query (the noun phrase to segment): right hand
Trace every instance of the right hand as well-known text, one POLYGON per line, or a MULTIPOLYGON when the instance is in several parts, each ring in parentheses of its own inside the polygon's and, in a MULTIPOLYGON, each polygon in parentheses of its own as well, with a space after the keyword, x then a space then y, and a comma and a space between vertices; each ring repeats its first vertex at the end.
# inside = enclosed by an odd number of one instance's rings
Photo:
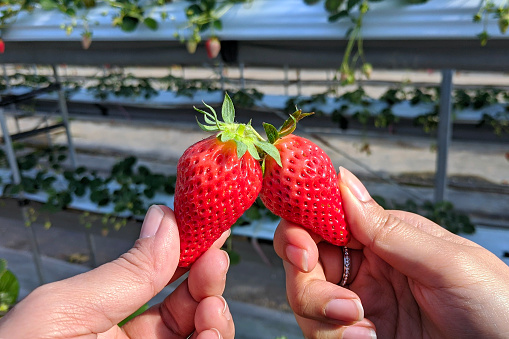
POLYGON ((277 253, 285 262, 288 299, 304 335, 309 338, 372 338, 376 334, 381 338, 500 338, 509 336, 509 267, 489 251, 470 241, 449 232, 440 226, 421 216, 401 211, 386 211, 372 199, 360 181, 349 171, 341 169, 340 184, 345 212, 353 239, 349 244, 352 267, 347 289, 337 285, 343 275, 343 255, 340 248, 324 242, 320 238, 302 227, 283 220, 275 233, 274 245, 277 253))

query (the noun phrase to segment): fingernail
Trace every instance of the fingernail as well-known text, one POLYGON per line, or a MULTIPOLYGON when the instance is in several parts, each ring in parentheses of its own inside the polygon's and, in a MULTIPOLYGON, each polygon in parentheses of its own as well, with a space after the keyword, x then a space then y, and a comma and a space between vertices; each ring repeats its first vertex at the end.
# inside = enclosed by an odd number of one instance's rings
POLYGON ((348 170, 343 167, 340 167, 340 179, 350 190, 355 197, 362 202, 366 202, 372 199, 370 195, 365 187, 357 177, 348 170))
POLYGON ((148 210, 141 228, 140 234, 140 238, 146 238, 154 236, 159 228, 164 216, 164 211, 157 205, 152 205, 148 210))
POLYGON ((326 317, 337 320, 344 321, 361 321, 364 317, 364 311, 362 305, 359 300, 355 299, 334 299, 327 304, 325 308, 325 313, 326 317))
POLYGON ((286 248, 286 254, 287 258, 290 262, 291 263, 302 271, 304 272, 308 272, 309 270, 309 263, 308 265, 309 256, 307 251, 296 246, 292 245, 288 245, 286 248))
POLYGON ((342 339, 376 339, 377 337, 376 332, 371 328, 360 326, 350 326, 345 328, 344 333, 343 331, 342 339))
POLYGON ((228 252, 224 251, 223 251, 225 256, 227 260, 227 268, 231 267, 230 266, 230 258, 228 252))
POLYGON ((219 295, 215 296, 222 300, 222 301, 224 305, 224 309, 223 307, 222 313, 228 321, 231 320, 231 313, 230 313, 228 305, 226 301, 223 296, 219 295))
POLYGON ((215 332, 217 336, 218 339, 222 339, 223 338, 220 332, 215 328, 211 328, 210 330, 215 332))

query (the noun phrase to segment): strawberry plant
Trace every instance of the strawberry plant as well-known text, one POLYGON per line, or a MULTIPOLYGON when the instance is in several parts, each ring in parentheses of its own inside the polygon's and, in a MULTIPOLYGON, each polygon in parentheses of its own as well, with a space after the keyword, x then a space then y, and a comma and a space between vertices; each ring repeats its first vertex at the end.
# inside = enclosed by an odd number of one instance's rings
POLYGON ((188 0, 190 4, 185 10, 188 22, 175 33, 175 37, 182 42, 187 44, 189 52, 192 54, 196 49, 196 45, 202 41, 201 33, 209 30, 212 37, 207 41, 208 43, 206 47, 209 58, 214 58, 219 53, 220 45, 219 40, 215 36, 215 32, 221 30, 223 26, 222 18, 234 5, 252 2, 253 0, 188 0), (191 33, 187 34, 188 29, 191 33))
POLYGON ((136 77, 132 74, 125 74, 122 72, 112 72, 104 76, 97 78, 95 86, 90 86, 87 88, 88 92, 92 93, 96 99, 103 100, 107 99, 110 94, 119 97, 123 97, 127 98, 132 97, 143 97, 144 99, 148 99, 158 94, 158 92, 152 87, 150 79, 136 77))
POLYGON ((17 301, 20 288, 18 279, 17 278, 12 271, 9 270, 7 266, 7 261, 4 259, 0 259, 0 318, 4 316, 14 305, 17 301))
POLYGON ((504 2, 500 1, 498 6, 495 1, 491 0, 482 0, 481 5, 478 12, 473 17, 474 22, 481 23, 483 24, 483 30, 478 35, 481 45, 484 46, 488 43, 490 36, 488 32, 488 18, 492 16, 497 19, 499 31, 503 34, 505 34, 509 27, 509 6, 507 2, 503 3, 504 2))

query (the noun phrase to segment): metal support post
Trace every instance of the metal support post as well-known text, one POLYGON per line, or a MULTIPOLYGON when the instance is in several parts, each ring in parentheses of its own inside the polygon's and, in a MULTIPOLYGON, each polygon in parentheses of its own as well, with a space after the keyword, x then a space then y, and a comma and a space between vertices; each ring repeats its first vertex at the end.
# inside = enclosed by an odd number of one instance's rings
POLYGON ((288 64, 285 64, 284 67, 284 88, 285 96, 288 96, 289 94, 289 78, 288 73, 289 69, 288 64))
POLYGON ((225 91, 225 87, 224 70, 224 65, 221 59, 219 62, 219 73, 220 77, 221 91, 223 92, 225 91))
POLYGON ((439 115, 437 155, 435 179, 435 190, 434 199, 436 203, 446 199, 448 182, 447 175, 447 168, 448 152, 450 144, 452 131, 452 122, 451 118, 452 114, 452 100, 453 78, 453 70, 447 69, 449 70, 442 70, 442 80, 440 90, 440 98, 439 115))
POLYGON ((242 62, 240 63, 239 63, 240 81, 240 85, 242 90, 246 89, 245 88, 244 68, 244 63, 242 62))
POLYGON ((2 131, 5 149, 10 168, 11 168, 13 179, 14 184, 21 184, 21 177, 20 173, 15 154, 13 148, 12 140, 8 130, 7 123, 3 108, 0 108, 0 123, 2 131))
POLYGON ((302 91, 301 76, 301 70, 299 69, 296 70, 297 80, 297 95, 300 96, 302 95, 302 91))
POLYGON ((28 209, 24 200, 20 197, 20 204, 23 217, 25 223, 27 227, 27 231, 29 236, 30 241, 32 250, 32 255, 40 285, 43 285, 46 281, 43 271, 41 256, 34 227, 30 224, 30 217, 28 209))
MULTIPOLYGON (((12 93, 11 89, 10 79, 8 75, 7 69, 5 64, 2 64, 3 71, 4 75, 4 79, 6 86, 6 92, 10 94, 11 93, 12 93)), ((14 115, 14 119, 17 133, 19 133, 21 130, 18 117, 15 113, 14 115)), ((16 104, 12 104, 8 106, 12 111, 13 112, 17 111, 16 110, 16 104)))
POLYGON ((60 110, 62 117, 63 122, 65 126, 66 133, 68 145, 68 150, 71 162, 71 166, 76 169, 77 165, 76 156, 71 133, 70 128, 68 113, 67 105, 65 95, 65 91, 61 83, 57 70, 56 66, 52 65, 56 83, 60 85, 60 88, 58 92, 59 104, 60 110))
POLYGON ((93 234, 92 233, 87 231, 86 234, 87 239, 87 243, 89 248, 91 262, 93 267, 97 267, 98 265, 97 263, 96 246, 93 234))

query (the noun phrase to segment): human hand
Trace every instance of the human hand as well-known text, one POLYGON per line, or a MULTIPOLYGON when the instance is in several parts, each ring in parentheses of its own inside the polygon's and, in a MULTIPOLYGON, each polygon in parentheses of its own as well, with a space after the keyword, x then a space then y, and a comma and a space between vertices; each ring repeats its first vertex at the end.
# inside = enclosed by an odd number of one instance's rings
POLYGON ((148 211, 140 235, 133 248, 119 258, 88 272, 57 282, 41 286, 16 305, 0 322, 0 338, 102 338, 187 338, 192 334, 191 338, 207 339, 234 338, 234 324, 223 294, 229 262, 228 254, 219 249, 230 233, 226 231, 218 241, 193 264, 186 279, 161 303, 152 307, 120 328, 117 324, 144 305, 170 282, 174 281, 188 270, 177 268, 180 250, 178 230, 172 209, 162 206, 153 206, 148 211))
POLYGON ((274 242, 275 250, 284 261, 286 273, 288 301, 306 338, 373 338, 377 335, 381 338, 507 338, 509 334, 509 267, 489 251, 470 241, 449 232, 440 226, 421 216, 403 211, 386 211, 375 202, 361 183, 352 173, 342 167, 339 180, 345 212, 353 240, 348 244, 351 260, 351 270, 346 289, 338 286, 343 274, 343 254, 340 248, 324 242, 317 236, 297 225, 283 220, 276 231, 274 242))

